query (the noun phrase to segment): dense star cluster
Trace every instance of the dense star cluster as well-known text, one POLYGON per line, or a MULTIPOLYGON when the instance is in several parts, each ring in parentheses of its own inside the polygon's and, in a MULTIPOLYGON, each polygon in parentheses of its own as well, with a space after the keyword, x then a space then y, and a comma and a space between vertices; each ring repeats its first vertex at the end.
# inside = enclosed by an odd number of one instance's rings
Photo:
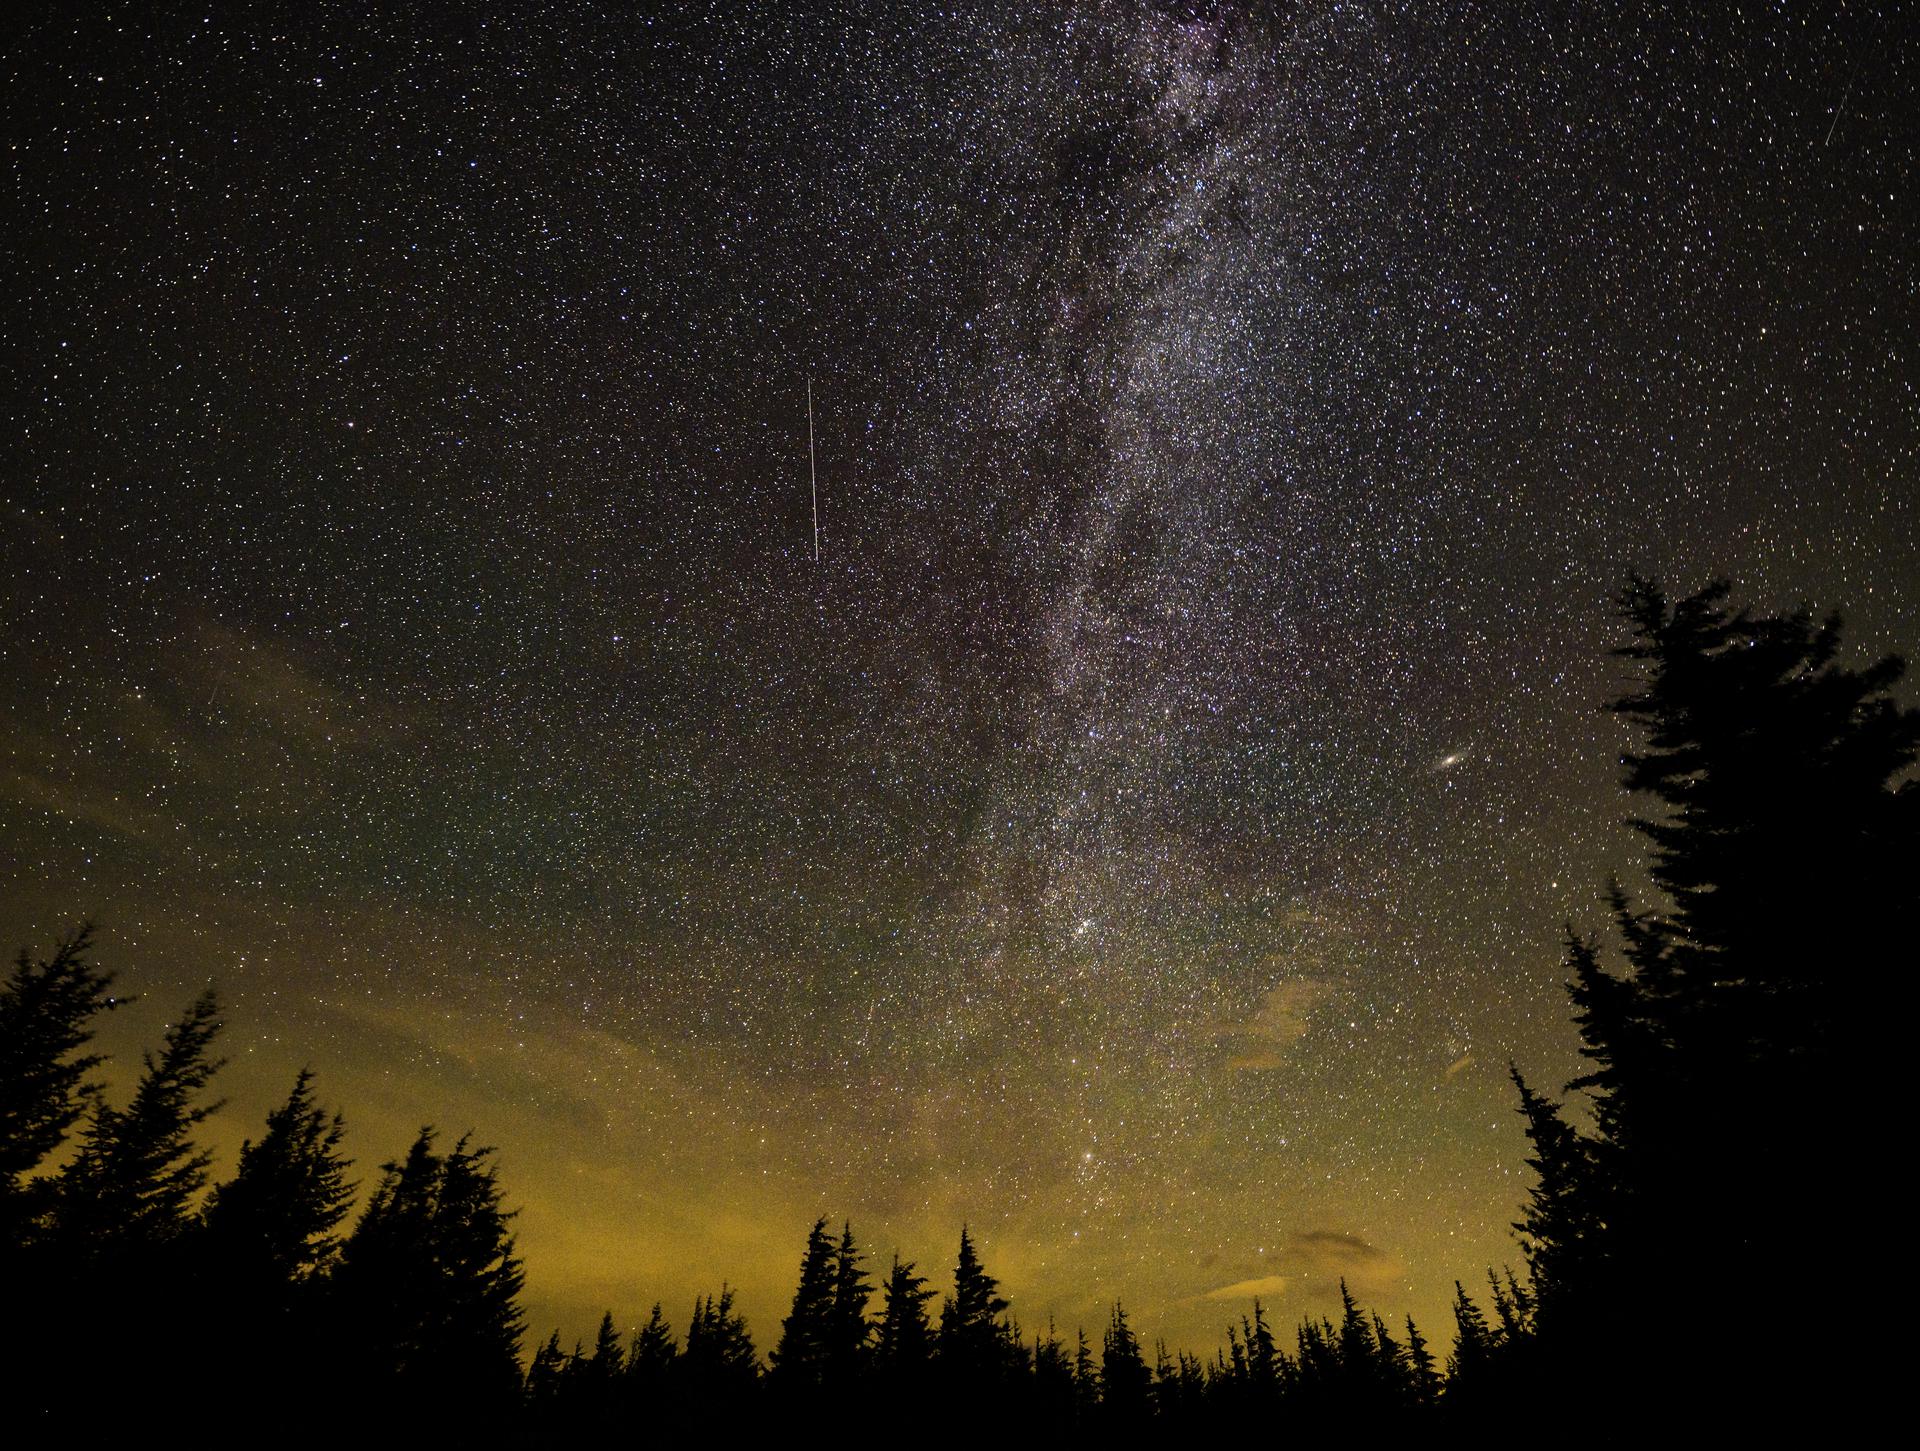
POLYGON ((1869 6, 1698 22, 1669 6, 1111 4, 539 7, 493 22, 315 5, 279 18, 68 12, 25 26, 5 55, 8 163, 0 914, 10 949, 90 914, 140 1003, 110 1025, 123 1059, 210 979, 228 1003, 227 1152, 309 1062, 370 1179, 425 1120, 494 1144, 528 1267, 531 1321, 579 1331, 733 1282, 756 1329, 777 1323, 807 1224, 850 1216, 877 1250, 942 1262, 965 1221, 1025 1318, 1097 1325, 1117 1295, 1146 1335, 1207 1348, 1256 1292, 1279 1320, 1326 1307, 1341 1277, 1383 1311, 1441 1324, 1454 1282, 1511 1259, 1524 1152, 1506 1064, 1549 1086, 1575 1071, 1558 942, 1634 849, 1619 821, 1613 595, 1632 568, 1686 587, 1720 574, 1762 606, 1843 607, 1865 658, 1920 640, 1915 163, 1900 17, 1869 6), (807 383, 814 393, 821 548, 813 557, 807 383))

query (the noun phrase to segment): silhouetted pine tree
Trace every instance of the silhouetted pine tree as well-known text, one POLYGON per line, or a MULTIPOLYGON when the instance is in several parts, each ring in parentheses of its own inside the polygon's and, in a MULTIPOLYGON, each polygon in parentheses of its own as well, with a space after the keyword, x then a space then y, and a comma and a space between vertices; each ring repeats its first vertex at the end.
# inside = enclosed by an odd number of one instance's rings
POLYGON ((734 1292, 724 1285, 718 1297, 709 1296, 697 1301, 690 1319, 684 1351, 675 1364, 678 1389, 679 1426, 684 1430, 720 1428, 737 1435, 757 1423, 760 1367, 746 1323, 733 1308, 734 1292))
POLYGON ((61 1349, 96 1327, 107 1326, 119 1337, 167 1326, 167 1334, 148 1334, 140 1354, 115 1365, 116 1394, 96 1407, 104 1432, 123 1435, 132 1407, 150 1402, 187 1373, 202 1299, 186 1249, 211 1158, 193 1139, 194 1128, 219 1106, 202 1097, 221 1064, 210 1052, 220 1027, 216 1000, 209 990, 166 1030, 160 1049, 144 1054, 142 1071, 124 1109, 95 1099, 76 1152, 54 1181, 52 1203, 22 1298, 39 1298, 38 1345, 26 1344, 19 1383, 29 1396, 45 1395, 71 1367, 60 1363, 61 1349), (35 1284, 55 1295, 36 1294, 35 1284))
POLYGON ((1510 1068, 1532 1152, 1526 1161, 1536 1176, 1524 1212, 1512 1227, 1518 1232, 1538 1301, 1537 1314, 1546 1334, 1554 1334, 1563 1304, 1573 1316, 1582 1303, 1590 1303, 1607 1273, 1606 1239, 1603 1232, 1604 1191, 1595 1178, 1594 1143, 1567 1125, 1557 1107, 1533 1091, 1516 1068, 1510 1068))
POLYGON ((1375 1313, 1371 1317, 1376 1360, 1380 1408, 1385 1411, 1401 1411, 1413 1402, 1409 1367, 1406 1349, 1396 1341, 1379 1315, 1375 1313))
POLYGON ((510 1408, 522 1384, 517 1354, 522 1325, 517 1301, 524 1277, 487 1149, 472 1149, 465 1137, 445 1157, 433 1152, 433 1130, 424 1128, 401 1163, 389 1163, 344 1248, 333 1282, 334 1329, 347 1360, 347 1374, 364 1387, 374 1410, 403 1420, 465 1425, 488 1421, 510 1408))
POLYGON ((1251 1321, 1244 1323, 1246 1401, 1249 1413, 1258 1419, 1272 1415, 1279 1403, 1285 1376, 1285 1358, 1279 1351, 1265 1315, 1261 1301, 1256 1297, 1251 1321))
POLYGON ((50 1238, 52 1215, 60 1205, 61 1176, 48 1172, 82 1116, 99 1113, 100 1089, 89 1077, 105 1056, 86 1051, 97 1015, 120 1002, 112 993, 113 975, 91 963, 92 927, 84 925, 57 944, 51 957, 35 960, 22 948, 0 992, 0 1361, 17 1387, 0 1418, 12 1420, 25 1432, 51 1415, 61 1392, 67 1349, 85 1335, 97 1335, 104 1305, 94 1303, 90 1287, 76 1282, 90 1254, 87 1246, 70 1237, 64 1246, 50 1238))
POLYGON ((1453 1305, 1456 1331, 1454 1345, 1448 1362, 1445 1395, 1449 1406, 1467 1406, 1475 1408, 1488 1404, 1493 1398, 1495 1388, 1491 1383, 1496 1363, 1495 1340, 1484 1313, 1465 1292, 1460 1282, 1456 1281, 1456 1295, 1453 1305))
POLYGON ((825 1381, 829 1361, 836 1288, 835 1246, 822 1216, 810 1230, 802 1258, 799 1280, 790 1312, 783 1322, 780 1338, 770 1356, 769 1385, 772 1392, 788 1400, 809 1400, 825 1381))
POLYGON ((531 1422, 543 1439, 568 1441, 623 1425, 631 1411, 625 1354, 610 1310, 599 1323, 593 1348, 588 1352, 577 1342, 571 1354, 561 1355, 556 1332, 535 1356, 534 1366, 529 1369, 527 1404, 531 1422))
POLYGON ((1349 1409, 1371 1408, 1382 1401, 1385 1389, 1372 1329, 1343 1278, 1339 1283, 1342 1312, 1337 1341, 1343 1401, 1349 1409))
POLYGON ((35 1237, 52 1205, 57 1180, 36 1173, 44 1168, 98 1098, 99 1088, 87 1076, 104 1061, 104 1054, 81 1052, 91 1040, 93 1018, 121 1002, 111 994, 115 974, 99 969, 89 960, 94 941, 92 924, 85 924, 57 944, 51 957, 35 961, 22 948, 0 994, 0 1278, 18 1283, 15 1254, 35 1237))
POLYGON ((195 1277, 191 1319, 202 1344, 222 1339, 234 1389, 218 1403, 231 1428, 258 1427, 262 1418, 282 1413, 289 1397, 304 1392, 308 1368, 322 1352, 321 1281, 340 1253, 337 1229, 348 1212, 352 1194, 341 1149, 345 1125, 337 1114, 330 1116, 313 1099, 311 1073, 302 1069, 286 1102, 269 1113, 263 1137, 243 1143, 234 1177, 213 1189, 189 1252, 195 1277))
POLYGON ((1489 1267, 1487 1274, 1495 1317, 1492 1329, 1494 1347, 1503 1364, 1519 1360, 1532 1333, 1531 1298, 1524 1286, 1520 1285, 1510 1269, 1506 1270, 1504 1280, 1489 1267))
POLYGON ((873 1331, 866 1314, 874 1289, 865 1275, 849 1222, 843 1224, 843 1234, 834 1251, 832 1296, 826 1327, 826 1364, 829 1381, 844 1393, 851 1394, 865 1370, 868 1351, 873 1331))
POLYGON ((205 1185, 211 1156, 193 1142, 193 1129, 220 1106, 199 1099, 223 1063, 209 1054, 220 1027, 216 996, 209 989, 166 1032, 159 1053, 148 1053, 131 1099, 123 1110, 96 1103, 74 1160, 59 1177, 54 1230, 68 1253, 93 1262, 114 1261, 113 1276, 126 1276, 129 1257, 143 1258, 178 1240, 192 1224, 194 1201, 205 1185))
POLYGON ((970 1388, 977 1394, 997 1395, 1002 1356, 999 1318, 1008 1308, 1008 1302, 999 1295, 997 1280, 986 1272, 977 1255, 967 1228, 963 1225, 956 1263, 953 1292, 942 1307, 938 1349, 942 1373, 952 1387, 970 1388))
POLYGON ((561 1409, 562 1383, 567 1363, 566 1353, 562 1350, 556 1329, 537 1350, 529 1365, 525 1382, 525 1397, 530 1419, 545 1432, 550 1433, 558 1427, 561 1409))
POLYGON ((1140 1426, 1151 1413, 1151 1377, 1137 1338, 1129 1325, 1123 1306, 1115 1301, 1103 1338, 1100 1378, 1100 1393, 1104 1418, 1110 1426, 1132 1428, 1140 1426))
POLYGON ((1441 1393, 1442 1385, 1435 1358, 1410 1315, 1406 1320, 1407 1340, 1407 1360, 1410 1390, 1414 1403, 1420 1407, 1429 1407, 1437 1404, 1441 1393))
POLYGON ((637 1423, 658 1420, 666 1409, 674 1375, 674 1367, 678 1354, 678 1345, 659 1302, 654 1302, 648 1319, 635 1334, 627 1352, 623 1387, 619 1399, 629 1419, 637 1423))
POLYGON ((311 1071, 302 1069, 286 1102, 268 1114, 262 1138, 243 1142, 234 1178, 214 1188, 204 1212, 205 1253, 226 1277, 264 1287, 290 1287, 306 1281, 329 1268, 341 1245, 335 1232, 347 1214, 354 1188, 346 1179, 347 1162, 340 1151, 346 1129, 339 1114, 328 1115, 314 1100, 311 1071))
MULTIPOLYGON (((1553 1107, 1522 1093, 1540 1184, 1521 1223, 1539 1302, 1544 1381, 1565 1394, 1601 1373, 1625 1388, 1613 1405, 1681 1396, 1775 1406, 1791 1390, 1731 1337, 1700 1339, 1685 1316, 1648 1320, 1643 1307, 1667 1301, 1675 1284, 1742 1324, 1768 1314, 1775 1291, 1760 1265, 1827 1217, 1832 1186, 1855 1170, 1878 1126, 1872 1095, 1859 1092, 1855 1063, 1885 1055, 1863 1050, 1857 1004, 1876 979, 1890 943, 1909 953, 1920 918, 1920 791, 1909 778, 1920 743, 1920 713, 1898 706, 1888 693, 1903 669, 1892 657, 1857 672, 1838 665, 1839 623, 1729 613, 1722 584, 1671 604, 1654 585, 1635 579, 1621 600, 1634 639, 1619 652, 1641 667, 1642 684, 1613 707, 1639 730, 1645 746, 1625 756, 1625 788, 1651 798, 1655 809, 1632 822, 1649 844, 1657 904, 1642 910, 1613 888, 1613 916, 1628 971, 1608 971, 1595 944, 1575 938, 1568 948, 1572 998, 1589 1071, 1573 1085, 1593 1095, 1594 1134, 1575 1137, 1553 1107)), ((1795 1382, 1820 1395, 1822 1381, 1861 1376, 1858 1356, 1810 1346, 1795 1382)))
POLYGON ((1680 1053, 1698 1056, 1697 1072, 1740 1062, 1771 1064, 1852 1043, 1859 994, 1889 942, 1912 943, 1920 895, 1912 865, 1920 844, 1920 790, 1902 779, 1920 749, 1920 711, 1901 708, 1888 694, 1905 665, 1890 656, 1857 673, 1837 665, 1841 622, 1833 615, 1816 626, 1806 613, 1764 619, 1724 609, 1727 586, 1719 583, 1670 606, 1657 586, 1636 578, 1621 601, 1636 638, 1618 653, 1641 664, 1644 684, 1613 707, 1642 731, 1648 747, 1625 757, 1627 790, 1652 795, 1665 813, 1633 822, 1653 847, 1652 877, 1672 906, 1662 926, 1669 988, 1658 1008, 1680 1053))
POLYGON ((1009 1315, 994 1327, 997 1354, 993 1372, 1000 1394, 1000 1414, 1012 1424, 1030 1425, 1035 1415, 1032 1350, 1018 1319, 1009 1315))
POLYGON ((1076 1425, 1083 1429, 1091 1429, 1097 1420, 1100 1402, 1099 1374, 1095 1366, 1090 1345, 1084 1327, 1076 1330, 1076 1346, 1072 1369, 1076 1425))
POLYGON ((1183 1350, 1175 1354, 1169 1365, 1163 1341, 1156 1356, 1154 1393, 1156 1413, 1167 1428, 1175 1433, 1200 1427, 1208 1418, 1208 1385, 1205 1367, 1197 1357, 1183 1350))
POLYGON ((1050 1316, 1045 1335, 1036 1335, 1032 1346, 1032 1423, 1037 1433, 1058 1435, 1071 1433, 1074 1423, 1074 1392, 1072 1367, 1053 1320, 1050 1316))
POLYGON ((933 1334, 925 1303, 936 1296, 926 1279, 915 1274, 913 1262, 900 1260, 896 1253, 883 1292, 883 1305, 875 1349, 876 1359, 888 1375, 898 1375, 905 1371, 923 1369, 931 1360, 933 1352, 933 1334))

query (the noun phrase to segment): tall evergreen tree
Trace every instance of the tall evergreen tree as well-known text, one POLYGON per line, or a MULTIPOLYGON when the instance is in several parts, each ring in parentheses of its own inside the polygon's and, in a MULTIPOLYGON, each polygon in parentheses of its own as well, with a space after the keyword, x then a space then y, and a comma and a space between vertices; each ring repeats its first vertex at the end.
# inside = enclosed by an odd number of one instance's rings
POLYGON ((488 1148, 472 1148, 465 1137, 444 1157, 433 1150, 434 1131, 424 1128, 401 1163, 389 1163, 345 1246, 334 1281, 337 1334, 345 1338, 352 1373, 364 1383, 377 1406, 404 1419, 426 1416, 457 1424, 485 1421, 511 1402, 521 1383, 517 1349, 523 1325, 517 1301, 524 1279, 488 1148))
POLYGON ((324 1276, 337 1259, 340 1241, 336 1231, 348 1212, 352 1193, 341 1148, 345 1125, 337 1114, 330 1116, 313 1099, 311 1072, 301 1071, 286 1102, 269 1113, 263 1137, 243 1143, 234 1177, 214 1188, 186 1250, 195 1279, 193 1298, 181 1327, 202 1344, 223 1338, 234 1389, 218 1403, 229 1435, 244 1435, 304 1391, 309 1367, 322 1352, 324 1276))
POLYGON ((1324 1413, 1329 1406, 1343 1406, 1349 1398, 1349 1379, 1338 1336, 1329 1322, 1303 1320, 1296 1334, 1297 1364, 1297 1403, 1317 1414, 1324 1413))
POLYGON ((826 1218, 816 1220, 807 1239, 792 1307, 782 1326, 780 1338, 770 1356, 770 1386, 784 1393, 818 1390, 827 1375, 836 1291, 835 1245, 827 1230, 826 1218))
POLYGON ((525 1390, 528 1407, 539 1424, 550 1425, 559 1405, 562 1381, 567 1359, 555 1330, 536 1351, 527 1371, 525 1390))
POLYGON ((563 1378, 564 1426, 571 1435, 611 1428, 623 1401, 625 1354, 611 1311, 603 1312, 592 1350, 583 1352, 577 1345, 563 1378))
POLYGON ((1050 1316, 1045 1336, 1036 1336, 1033 1349, 1034 1417, 1036 1430, 1042 1434, 1071 1435, 1075 1424, 1075 1395, 1073 1367, 1050 1316))
POLYGON ((115 1397, 95 1408, 105 1435, 126 1435, 133 1407, 150 1403, 189 1372, 191 1347, 198 1344, 203 1291, 193 1280, 188 1251, 198 1198, 206 1183, 210 1154, 194 1142, 193 1130, 218 1107, 204 1093, 222 1064, 210 1052, 220 1027, 215 997, 208 991, 168 1027, 159 1050, 145 1053, 142 1070, 124 1109, 95 1099, 75 1155, 56 1176, 44 1231, 20 1280, 6 1284, 6 1302, 31 1306, 35 1335, 9 1348, 18 1384, 30 1400, 55 1395, 70 1367, 65 1350, 98 1325, 150 1332, 139 1356, 122 1358, 114 1367, 115 1397))
POLYGON ((1249 1400, 1257 1415, 1271 1410, 1277 1402, 1281 1387, 1283 1358, 1278 1350, 1260 1300, 1256 1298, 1253 1305, 1253 1317, 1245 1326, 1246 1377, 1249 1400))
POLYGON ((659 1302, 654 1302, 648 1319, 635 1334, 626 1354, 625 1389, 622 1400, 632 1415, 642 1419, 659 1414, 667 1395, 678 1353, 678 1345, 659 1302))
POLYGON ((1435 1359, 1426 1340, 1419 1331, 1410 1315, 1406 1320, 1407 1340, 1407 1360, 1412 1398, 1417 1406, 1426 1407, 1436 1404, 1440 1396, 1442 1384, 1435 1359))
POLYGON ((1103 1412, 1110 1425, 1131 1428, 1138 1427, 1151 1411, 1151 1375, 1144 1359, 1137 1337, 1130 1327, 1123 1306, 1115 1301, 1103 1338, 1100 1390, 1103 1412))
POLYGON ((1378 1369, 1377 1382, 1382 1408, 1397 1409, 1413 1402, 1412 1389, 1406 1349, 1397 1342, 1377 1312, 1371 1318, 1378 1369))
POLYGON ((873 1288, 865 1273, 849 1222, 843 1224, 843 1233, 833 1255, 833 1292, 826 1325, 827 1368, 830 1380, 846 1389, 863 1373, 873 1329, 867 1318, 873 1288))
POLYGON ((1911 866, 1920 843, 1920 793, 1906 777, 1920 748, 1920 712, 1900 707, 1888 693, 1905 669, 1895 656, 1856 672, 1838 665, 1841 623, 1835 615, 1815 625, 1807 613, 1765 619, 1726 610, 1727 585, 1716 584, 1671 606, 1656 585, 1636 578, 1621 601, 1635 638, 1618 652, 1642 666, 1643 685, 1613 707, 1642 731, 1647 748, 1626 755, 1626 789, 1652 796, 1663 812, 1633 821, 1652 847, 1652 876, 1671 904, 1666 937, 1670 1001, 1661 1005, 1680 1048, 1696 1044, 1710 1061, 1724 1053, 1773 1059, 1829 1050, 1853 1019, 1859 987, 1888 942, 1912 943, 1920 895, 1911 866))
POLYGON ((1597 1184, 1593 1142, 1569 1126, 1558 1107, 1533 1091, 1516 1068, 1510 1068, 1532 1152, 1526 1161, 1535 1176, 1522 1217, 1515 1224, 1549 1334, 1562 1304, 1589 1302, 1607 1272, 1601 1185, 1597 1184))
POLYGON ((118 1110, 97 1102, 75 1159, 59 1177, 56 1230, 70 1251, 90 1259, 116 1259, 149 1254, 174 1241, 191 1226, 195 1199, 205 1186, 211 1154, 194 1143, 193 1130, 219 1106, 200 1097, 224 1062, 211 1056, 211 1047, 220 1029, 216 996, 208 989, 167 1029, 159 1052, 149 1052, 128 1106, 118 1110))
POLYGON ((269 1113, 262 1138, 243 1142, 234 1178, 214 1188, 203 1217, 209 1254, 231 1276, 241 1277, 257 1285, 289 1286, 305 1281, 329 1267, 340 1246, 335 1232, 348 1211, 353 1192, 341 1146, 345 1132, 342 1118, 319 1107, 312 1092, 312 1072, 302 1069, 286 1102, 269 1113))
POLYGON ((875 1358, 885 1373, 895 1376, 925 1368, 933 1354, 933 1334, 925 1303, 936 1296, 925 1278, 917 1275, 912 1261, 902 1262, 896 1253, 883 1290, 882 1312, 875 1345, 875 1358))
MULTIPOLYGON (((1855 1086, 1857 1004, 1894 944, 1910 944, 1920 923, 1920 791, 1910 777, 1920 743, 1920 715, 1890 697, 1903 665, 1890 657, 1859 671, 1839 664, 1839 622, 1799 614, 1766 619, 1727 609, 1724 584, 1671 603, 1654 585, 1635 579, 1620 602, 1634 638, 1619 652, 1639 668, 1642 682, 1613 708, 1638 730, 1643 745, 1626 756, 1624 786, 1652 804, 1631 820, 1648 844, 1655 903, 1637 907, 1617 885, 1610 894, 1625 972, 1604 967, 1597 943, 1569 941, 1570 994, 1589 1070, 1571 1086, 1592 1095, 1593 1133, 1581 1136, 1520 1084, 1538 1183, 1519 1226, 1534 1276, 1546 1383, 1567 1387, 1603 1372, 1647 1399, 1678 1395, 1778 1401, 1783 1388, 1727 1342, 1703 1345, 1683 1323, 1648 1323, 1642 1310, 1681 1284, 1742 1323, 1768 1313, 1769 1279, 1756 1267, 1826 1217, 1829 1188, 1866 1160, 1879 1116, 1855 1086)), ((1856 1374, 1836 1352, 1806 1382, 1856 1374)))
POLYGON ((1379 1397, 1381 1379, 1376 1346, 1370 1325, 1361 1311, 1344 1278, 1338 1283, 1343 1312, 1336 1341, 1345 1396, 1352 1405, 1370 1405, 1379 1397))
POLYGON ((682 1426, 690 1430, 696 1426, 711 1429, 716 1420, 735 1433, 753 1424, 757 1414, 760 1371, 757 1355, 746 1323, 734 1308, 734 1291, 724 1285, 719 1295, 697 1300, 690 1320, 684 1350, 676 1363, 682 1426))
POLYGON ((940 1360, 947 1374, 963 1384, 971 1383, 983 1391, 993 1382, 1000 1358, 998 1319, 1008 1308, 1008 1302, 1000 1296, 997 1280, 986 1272, 979 1259, 967 1228, 963 1226, 956 1263, 953 1292, 942 1308, 939 1347, 940 1360))
POLYGON ((1446 1391, 1450 1400, 1457 1400, 1465 1396, 1481 1394, 1495 1357, 1495 1340, 1484 1313, 1466 1293, 1460 1282, 1455 1281, 1456 1294, 1453 1304, 1456 1332, 1454 1346, 1448 1362, 1446 1391))
POLYGON ((98 1098, 98 1087, 87 1076, 104 1061, 104 1055, 81 1051, 90 1043, 96 1015, 119 1005, 111 990, 115 974, 97 968, 90 959, 93 943, 92 924, 85 924, 57 944, 51 957, 34 961, 23 948, 0 993, 0 1277, 6 1277, 12 1253, 25 1244, 51 1204, 55 1180, 37 1175, 98 1098))
POLYGON ((1077 1424, 1083 1429, 1092 1427, 1098 1416, 1100 1401, 1099 1375, 1095 1365, 1090 1343, 1083 1327, 1076 1330, 1076 1345, 1072 1369, 1077 1424))

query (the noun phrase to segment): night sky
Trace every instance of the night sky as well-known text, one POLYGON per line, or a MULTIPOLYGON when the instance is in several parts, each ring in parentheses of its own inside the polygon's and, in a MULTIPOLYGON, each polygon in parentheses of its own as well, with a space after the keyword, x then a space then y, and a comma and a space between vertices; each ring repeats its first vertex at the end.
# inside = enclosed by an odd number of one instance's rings
POLYGON ((39 945, 87 914, 138 1002, 107 1025, 121 1086, 169 1016, 210 979, 225 995, 228 1108, 208 1125, 224 1165, 305 1063, 346 1117, 362 1184, 426 1121, 495 1144, 528 1270, 531 1325, 573 1338, 610 1306, 624 1325, 731 1281, 764 1348, 786 1308, 807 1226, 824 1213, 945 1280, 963 1220, 1027 1325, 1097 1326, 1120 1295, 1144 1337, 1209 1351, 1256 1291, 1281 1323, 1324 1310, 1339 1276, 1391 1320, 1410 1310, 1443 1338, 1452 1281, 1519 1258, 1509 1230, 1527 1181, 1507 1062, 1554 1088, 1577 1069, 1558 947, 1564 922, 1597 929, 1609 870, 1632 876, 1609 599, 1634 567, 1685 589, 1722 574, 1760 608, 1842 608, 1861 656, 1920 643, 1920 283, 1911 17, 1872 7, 1768 7, 1692 29, 1689 6, 966 4, 533 8, 485 25, 307 4, 232 20, 217 6, 16 23, 7 45, 0 745, 0 946, 39 945), (808 485, 808 378, 818 434, 819 560, 808 485))

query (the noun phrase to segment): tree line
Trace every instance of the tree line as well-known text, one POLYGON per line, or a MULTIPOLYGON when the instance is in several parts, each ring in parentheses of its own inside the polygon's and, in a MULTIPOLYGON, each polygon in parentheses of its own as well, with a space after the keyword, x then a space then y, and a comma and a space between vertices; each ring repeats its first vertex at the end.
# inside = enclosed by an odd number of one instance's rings
MULTIPOLYGON (((490 1149, 422 1129, 402 1159, 384 1164, 356 1216, 341 1117, 322 1106, 305 1071, 219 1184, 194 1132, 212 1111, 220 1008, 211 991, 192 1002, 148 1053, 125 1106, 109 1105, 94 1078, 93 1024, 122 1002, 84 927, 39 959, 23 950, 0 992, 0 1324, 7 1420, 40 1439, 178 1423, 204 1436, 317 1440, 348 1423, 540 1445, 641 1427, 688 1434, 890 1425, 937 1438, 966 1424, 1014 1435, 1172 1436, 1448 1422, 1585 1407, 1590 1422, 1713 1406, 1724 1421, 1804 1410, 1857 1380, 1871 1359, 1850 1336, 1788 1332, 1795 1294, 1768 1261, 1817 1235, 1866 1163, 1870 1125, 1850 1062, 1875 1043, 1860 1016, 1894 950, 1912 957, 1920 864, 1920 714, 1895 702, 1896 657, 1854 671, 1839 663, 1839 621, 1731 611, 1721 584, 1675 602, 1635 579, 1620 600, 1639 685, 1612 706, 1638 730, 1623 785, 1652 808, 1630 819, 1646 843, 1647 901, 1611 885, 1612 943, 1567 931, 1570 1006, 1588 1069, 1569 1086, 1576 1113, 1512 1072, 1534 1180, 1515 1226, 1523 1266, 1492 1274, 1477 1297, 1458 1284, 1444 1359, 1410 1319, 1391 1327, 1341 1287, 1341 1313, 1277 1334, 1258 1300, 1211 1357, 1144 1344, 1119 1302, 1097 1332, 1023 1329, 965 1227, 943 1291, 898 1256, 881 1273, 848 1226, 817 1222, 806 1236, 793 1303, 764 1359, 724 1284, 675 1328, 659 1304, 626 1336, 608 1312, 591 1347, 542 1341, 523 1364, 522 1268, 490 1149), (1780 1324, 1790 1357, 1755 1345, 1755 1327, 1780 1324)), ((1827 1282, 1821 1317, 1864 1312, 1872 1288, 1827 1282)))

